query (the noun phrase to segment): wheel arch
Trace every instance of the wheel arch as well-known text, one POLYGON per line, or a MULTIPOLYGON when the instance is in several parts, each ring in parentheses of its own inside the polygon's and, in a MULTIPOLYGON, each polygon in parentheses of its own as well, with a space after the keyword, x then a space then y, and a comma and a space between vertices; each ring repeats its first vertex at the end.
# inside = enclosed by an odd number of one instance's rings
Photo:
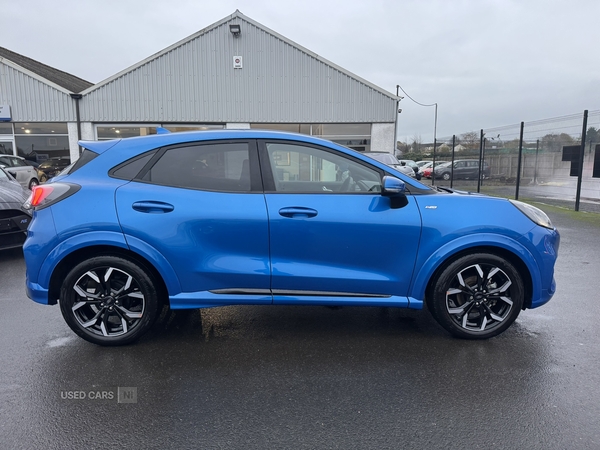
POLYGON ((99 256, 117 256, 131 261, 137 264, 150 273, 156 282, 159 292, 159 296, 163 301, 168 302, 169 291, 163 277, 157 268, 147 259, 139 254, 125 248, 108 245, 97 245, 77 249, 62 259, 53 270, 50 280, 48 292, 48 305, 56 304, 59 297, 62 283, 70 269, 79 263, 92 257, 99 256))
POLYGON ((542 283, 539 271, 536 272, 537 263, 534 257, 528 249, 515 240, 505 236, 486 233, 465 236, 447 243, 439 248, 418 265, 419 269, 414 276, 410 291, 410 296, 417 299, 425 299, 433 282, 443 269, 457 259, 467 254, 476 253, 490 253, 504 258, 513 264, 522 277, 525 288, 524 308, 530 308, 533 299, 542 295, 541 287, 542 283))
POLYGON ((494 255, 503 258, 513 265, 521 276, 525 290, 523 308, 525 309, 531 306, 533 291, 533 282, 530 271, 524 261, 516 254, 511 251, 504 248, 489 245, 487 246, 479 246, 466 248, 450 255, 439 264, 429 278, 425 291, 426 299, 431 296, 435 281, 442 272, 452 263, 462 257, 470 254, 479 253, 485 253, 494 255))

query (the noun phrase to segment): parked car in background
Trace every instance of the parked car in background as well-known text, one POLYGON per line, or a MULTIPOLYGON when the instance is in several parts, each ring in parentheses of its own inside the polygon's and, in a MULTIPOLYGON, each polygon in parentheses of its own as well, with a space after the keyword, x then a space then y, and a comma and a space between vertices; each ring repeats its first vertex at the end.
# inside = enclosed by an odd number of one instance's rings
POLYGON ((464 160, 455 160, 453 166, 447 165, 449 166, 435 168, 434 173, 436 179, 440 178, 444 180, 448 180, 452 177, 455 179, 477 179, 478 175, 482 179, 489 178, 490 174, 490 169, 488 164, 484 160, 483 167, 480 173, 479 166, 479 159, 466 159, 464 160))
POLYGON ((165 304, 176 310, 241 304, 276 305, 333 305, 423 308, 424 303, 441 326, 457 337, 482 340, 504 332, 524 309, 543 306, 555 293, 554 270, 560 235, 542 210, 518 201, 428 187, 365 155, 337 144, 311 136, 260 130, 218 130, 154 135, 116 140, 78 143, 85 149, 75 164, 45 184, 36 185, 26 205, 34 211, 24 247, 27 295, 40 304, 58 304, 67 324, 79 337, 100 345, 123 345, 134 341, 149 330, 165 304))
MULTIPOLYGON (((432 165, 424 169, 423 170, 423 176, 427 178, 432 178, 433 167, 433 163, 432 165)), ((450 162, 436 162, 435 166, 436 168, 440 168, 448 166, 452 163, 450 162)))
POLYGON ((19 156, 7 155, 0 155, 0 167, 2 167, 13 175, 18 182, 24 187, 30 189, 34 186, 39 184, 38 173, 35 168, 28 164, 28 162, 23 158, 19 156))
POLYGON ((362 153, 376 160, 396 169, 405 174, 413 178, 416 178, 415 172, 409 167, 400 163, 400 162, 395 156, 390 153, 386 152, 366 151, 362 153))
POLYGON ((433 165, 433 161, 422 160, 424 161, 419 161, 416 163, 419 169, 419 174, 421 174, 421 176, 424 176, 424 170, 432 166, 433 165))
POLYGON ((415 161, 413 160, 400 159, 399 161, 401 165, 404 165, 409 167, 412 168, 415 174, 415 178, 419 180, 420 178, 421 180, 421 176, 419 172, 419 168, 415 161))
POLYGON ((71 164, 69 157, 55 157, 46 160, 39 164, 37 169, 39 177, 39 182, 45 182, 49 179, 55 176, 62 171, 66 167, 71 164))
POLYGON ((29 195, 31 193, 26 189, 7 172, 0 168, 0 250, 23 246, 22 245, 26 237, 26 231, 31 219, 31 213, 22 207, 29 195))

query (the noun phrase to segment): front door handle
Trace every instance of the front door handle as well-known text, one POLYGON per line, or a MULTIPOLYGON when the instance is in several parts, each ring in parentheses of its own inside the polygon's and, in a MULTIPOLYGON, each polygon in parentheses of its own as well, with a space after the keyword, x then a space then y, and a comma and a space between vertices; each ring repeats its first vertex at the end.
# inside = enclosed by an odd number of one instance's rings
POLYGON ((318 212, 314 209, 302 207, 286 207, 288 208, 283 208, 278 211, 281 216, 293 218, 309 218, 317 216, 318 212))
POLYGON ((147 213, 166 213, 170 212, 174 210, 174 206, 170 204, 162 202, 154 201, 141 201, 133 203, 132 208, 137 211, 147 213))

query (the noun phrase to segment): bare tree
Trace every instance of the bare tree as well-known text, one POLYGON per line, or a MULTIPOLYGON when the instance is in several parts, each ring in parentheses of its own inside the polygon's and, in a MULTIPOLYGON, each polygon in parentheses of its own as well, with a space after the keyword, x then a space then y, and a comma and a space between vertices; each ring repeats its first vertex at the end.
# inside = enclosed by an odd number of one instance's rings
POLYGON ((417 134, 413 136, 412 141, 413 139, 411 146, 413 152, 418 153, 421 151, 422 139, 420 135, 417 134))
POLYGON ((480 137, 478 133, 474 131, 470 131, 472 132, 467 132, 460 135, 459 140, 460 144, 464 146, 465 148, 470 149, 475 149, 479 147, 480 137))

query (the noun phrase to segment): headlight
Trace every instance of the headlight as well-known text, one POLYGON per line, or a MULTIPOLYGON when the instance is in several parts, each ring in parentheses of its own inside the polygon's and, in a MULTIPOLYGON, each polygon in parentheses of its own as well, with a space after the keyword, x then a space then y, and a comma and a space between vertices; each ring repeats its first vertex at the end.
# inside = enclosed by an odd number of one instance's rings
POLYGON ((555 229, 550 219, 543 211, 536 207, 519 201, 513 200, 508 200, 516 207, 531 220, 538 225, 550 229, 555 229))

